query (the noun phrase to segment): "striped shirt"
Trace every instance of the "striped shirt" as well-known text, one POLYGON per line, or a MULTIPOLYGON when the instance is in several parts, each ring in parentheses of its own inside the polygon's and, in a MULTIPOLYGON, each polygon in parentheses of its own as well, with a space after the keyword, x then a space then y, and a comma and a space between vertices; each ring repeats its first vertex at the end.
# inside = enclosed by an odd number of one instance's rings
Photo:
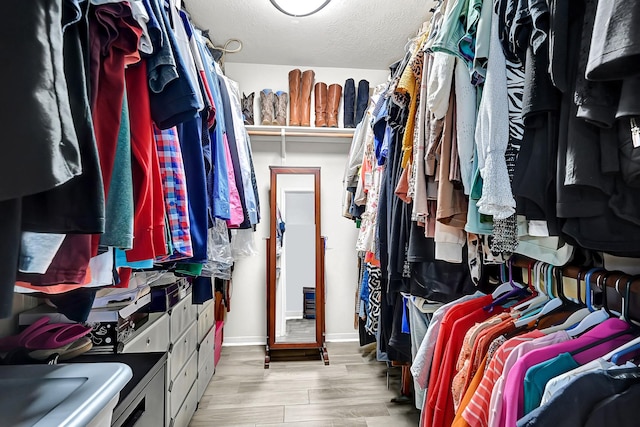
POLYGON ((472 427, 487 427, 488 425, 491 396, 495 383, 502 374, 505 361, 513 349, 522 343, 545 335, 536 329, 526 334, 509 339, 496 351, 487 368, 484 373, 484 377, 478 386, 475 393, 462 414, 465 421, 472 427))

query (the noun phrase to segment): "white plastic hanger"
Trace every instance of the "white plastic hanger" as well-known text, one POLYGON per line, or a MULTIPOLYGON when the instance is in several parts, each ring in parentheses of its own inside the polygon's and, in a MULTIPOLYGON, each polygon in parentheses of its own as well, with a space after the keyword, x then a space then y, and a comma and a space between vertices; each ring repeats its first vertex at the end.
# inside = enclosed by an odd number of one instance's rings
MULTIPOLYGON (((575 337, 585 332, 595 326, 601 323, 610 317, 609 314, 604 307, 599 310, 595 311, 591 303, 592 299, 591 285, 590 283, 591 277, 594 272, 602 271, 602 269, 596 269, 598 268, 589 270, 585 277, 587 308, 592 312, 584 318, 576 327, 569 330, 567 332, 570 337, 575 337)), ((597 277, 598 285, 601 278, 603 278, 607 274, 597 277)), ((606 287, 606 280, 604 285, 606 287)))
MULTIPOLYGON (((514 323, 516 328, 521 327, 526 325, 532 321, 536 320, 550 313, 564 304, 561 298, 555 297, 547 302, 544 306, 541 311, 532 316, 518 319, 514 323)), ((552 291, 553 278, 551 273, 552 269, 552 266, 548 265, 546 272, 546 277, 547 289, 549 297, 553 296, 552 291)))
MULTIPOLYGON (((541 332, 547 335, 558 331, 565 330, 583 320, 592 311, 587 307, 578 310, 570 315, 565 321, 558 325, 552 326, 541 330, 541 332)), ((577 276, 578 302, 580 302, 580 282, 582 278, 582 271, 579 271, 577 276)))
POLYGON ((509 278, 504 277, 502 278, 503 282, 493 291, 491 295, 493 300, 497 299, 501 296, 513 290, 518 287, 522 287, 524 286, 514 281, 513 280, 511 272, 511 265, 509 260, 508 262, 509 274, 509 278))
POLYGON ((538 294, 537 296, 514 307, 513 306, 513 311, 517 313, 521 316, 526 316, 526 312, 527 313, 539 307, 543 304, 547 302, 549 298, 546 294, 540 287, 540 276, 544 263, 540 262, 535 262, 533 269, 533 279, 531 284, 529 285, 534 287, 538 294))

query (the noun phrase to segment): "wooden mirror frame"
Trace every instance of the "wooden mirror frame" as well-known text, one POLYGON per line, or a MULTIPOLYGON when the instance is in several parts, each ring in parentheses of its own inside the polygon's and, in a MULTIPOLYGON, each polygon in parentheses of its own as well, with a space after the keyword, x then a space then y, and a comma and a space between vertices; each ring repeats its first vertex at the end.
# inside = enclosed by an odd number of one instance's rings
POLYGON ((264 367, 267 369, 271 360, 271 351, 296 351, 304 353, 305 350, 315 350, 310 355, 315 355, 318 350, 325 365, 329 364, 328 354, 325 343, 325 311, 324 256, 325 239, 321 235, 320 174, 320 167, 282 167, 270 166, 270 236, 267 240, 267 281, 266 285, 267 313, 267 339, 265 361, 264 367), (302 343, 288 342, 276 342, 276 247, 277 243, 276 238, 277 196, 278 192, 277 179, 278 175, 313 175, 314 179, 315 217, 315 332, 315 341, 302 343))

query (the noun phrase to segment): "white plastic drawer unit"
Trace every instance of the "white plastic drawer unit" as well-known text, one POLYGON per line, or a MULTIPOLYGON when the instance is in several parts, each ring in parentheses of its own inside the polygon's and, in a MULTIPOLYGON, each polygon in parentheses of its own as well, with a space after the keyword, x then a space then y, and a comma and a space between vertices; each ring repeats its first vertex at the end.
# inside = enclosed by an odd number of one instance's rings
POLYGON ((189 424, 195 412, 198 403, 197 396, 197 387, 193 385, 177 414, 173 417, 169 423, 170 427, 187 427, 189 424))
POLYGON ((203 304, 200 304, 196 307, 198 307, 198 314, 199 314, 205 311, 209 310, 213 311, 212 306, 215 300, 216 299, 212 299, 207 301, 203 304))
POLYGON ((201 371, 209 361, 213 367, 214 365, 214 352, 215 332, 215 328, 212 328, 206 336, 204 340, 200 343, 199 347, 198 356, 198 370, 201 371))
POLYGON ((166 352, 169 347, 169 316, 165 314, 153 322, 144 325, 140 331, 128 342, 123 347, 123 353, 136 353, 159 352, 166 352))
POLYGON ((186 329, 196 320, 197 309, 198 308, 191 303, 191 295, 187 295, 184 299, 174 306, 170 311, 171 323, 170 329, 171 329, 170 337, 172 341, 183 334, 186 329))
POLYGON ((183 335, 170 344, 170 379, 175 379, 177 375, 186 363, 189 357, 196 351, 197 345, 197 326, 194 322, 183 335))
POLYGON ((198 319, 198 342, 201 342, 210 330, 215 322, 213 308, 213 301, 211 300, 203 305, 204 309, 199 310, 198 319))
POLYGON ((178 374, 175 379, 171 381, 169 385, 170 399, 170 412, 171 418, 175 418, 177 413, 185 399, 189 391, 196 381, 197 375, 197 353, 194 353, 190 358, 188 362, 178 374))

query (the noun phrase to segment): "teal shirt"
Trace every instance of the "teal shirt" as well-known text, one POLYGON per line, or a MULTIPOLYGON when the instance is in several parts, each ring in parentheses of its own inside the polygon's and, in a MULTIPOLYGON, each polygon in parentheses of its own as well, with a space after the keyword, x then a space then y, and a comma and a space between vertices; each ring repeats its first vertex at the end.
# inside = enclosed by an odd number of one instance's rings
POLYGON ((442 25, 430 48, 434 52, 443 52, 461 58, 468 66, 471 62, 462 54, 459 47, 459 43, 466 34, 467 24, 467 16, 469 12, 469 0, 448 0, 455 2, 451 7, 447 7, 446 14, 444 17, 442 25))
POLYGON ((561 353, 561 354, 549 360, 533 366, 527 370, 524 381, 524 415, 528 414, 540 406, 541 401, 546 385, 549 380, 580 366, 569 353, 561 353))
POLYGON ((133 248, 134 206, 131 149, 131 142, 129 114, 126 92, 123 100, 121 122, 118 137, 114 164, 105 211, 105 230, 100 239, 100 245, 113 247, 125 250, 133 248))

